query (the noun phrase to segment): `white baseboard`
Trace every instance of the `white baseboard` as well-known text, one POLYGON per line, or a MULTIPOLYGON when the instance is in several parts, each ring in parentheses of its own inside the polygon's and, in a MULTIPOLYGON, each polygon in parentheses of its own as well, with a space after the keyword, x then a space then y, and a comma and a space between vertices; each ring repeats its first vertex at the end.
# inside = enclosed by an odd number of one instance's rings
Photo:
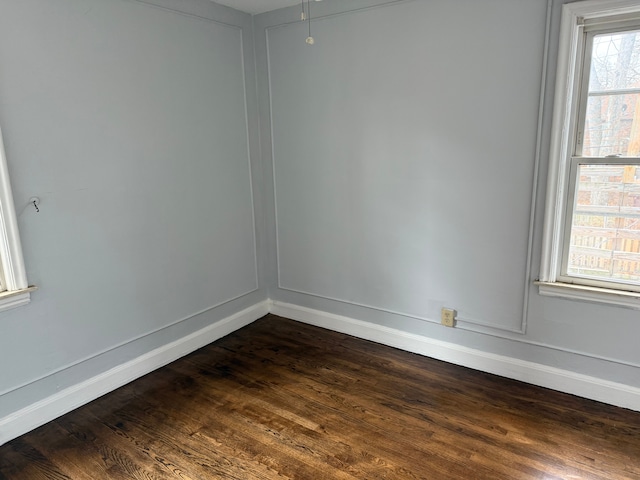
POLYGON ((0 419, 0 445, 9 441, 93 400, 190 353, 249 324, 270 312, 285 317, 451 363, 541 386, 637 411, 640 411, 640 389, 626 385, 543 365, 485 352, 371 323, 290 304, 266 300, 193 333, 50 396, 0 419))
POLYGON ((540 364, 494 354, 398 330, 359 320, 285 303, 274 301, 271 308, 271 313, 309 324, 339 332, 440 360, 559 391, 633 410, 640 411, 640 388, 638 388, 540 364))
POLYGON ((0 445, 5 443, 101 396, 178 359, 194 351, 247 325, 269 313, 271 302, 266 300, 193 333, 147 353, 78 384, 63 390, 0 419, 0 445))

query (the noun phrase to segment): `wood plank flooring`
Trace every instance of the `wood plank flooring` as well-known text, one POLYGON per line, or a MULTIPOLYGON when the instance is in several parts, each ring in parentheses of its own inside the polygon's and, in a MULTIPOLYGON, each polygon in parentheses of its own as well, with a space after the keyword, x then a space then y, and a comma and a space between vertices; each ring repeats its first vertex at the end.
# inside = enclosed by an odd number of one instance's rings
POLYGON ((146 479, 308 479, 313 480, 368 479, 474 479, 640 479, 640 414, 440 362, 358 339, 270 315, 241 330, 0 447, 0 479, 146 479))

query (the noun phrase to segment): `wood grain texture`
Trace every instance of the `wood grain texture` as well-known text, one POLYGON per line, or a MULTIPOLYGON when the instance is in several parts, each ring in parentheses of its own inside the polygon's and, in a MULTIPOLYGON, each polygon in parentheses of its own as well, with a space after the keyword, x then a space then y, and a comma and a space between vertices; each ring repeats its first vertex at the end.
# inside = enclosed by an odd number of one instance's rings
POLYGON ((640 479, 640 413, 614 407, 460 367, 271 315, 1 447, 0 479, 244 479, 332 479, 640 479))

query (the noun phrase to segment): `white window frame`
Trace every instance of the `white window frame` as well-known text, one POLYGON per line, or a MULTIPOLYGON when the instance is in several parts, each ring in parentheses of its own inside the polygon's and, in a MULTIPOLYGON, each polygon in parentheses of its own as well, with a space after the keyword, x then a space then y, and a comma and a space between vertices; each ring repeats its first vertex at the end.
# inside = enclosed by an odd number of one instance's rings
POLYGON ((543 236, 540 277, 537 283, 540 294, 616 305, 640 309, 640 292, 624 290, 624 284, 619 287, 599 286, 593 282, 568 283, 561 275, 563 258, 564 241, 571 218, 567 204, 573 196, 570 190, 573 184, 571 177, 572 155, 579 122, 581 87, 584 51, 584 20, 605 20, 616 16, 640 13, 640 0, 586 0, 563 5, 557 66, 552 130, 543 236))
POLYGON ((27 304, 30 300, 30 292, 36 288, 28 285, 19 233, 17 223, 17 219, 10 182, 2 133, 0 129, 0 273, 4 290, 0 292, 0 311, 5 310, 27 304))

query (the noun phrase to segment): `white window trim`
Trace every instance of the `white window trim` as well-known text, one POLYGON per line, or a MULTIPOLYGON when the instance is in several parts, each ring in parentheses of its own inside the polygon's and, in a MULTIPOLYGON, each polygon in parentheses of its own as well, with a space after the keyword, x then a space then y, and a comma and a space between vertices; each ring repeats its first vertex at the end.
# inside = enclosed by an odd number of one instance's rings
POLYGON ((640 12, 640 0, 587 0, 563 5, 557 66, 548 179, 543 234, 540 279, 535 282, 539 287, 539 294, 544 295, 623 306, 640 309, 640 293, 565 283, 558 281, 562 259, 563 240, 566 218, 566 204, 569 185, 568 179, 572 146, 576 133, 580 75, 576 75, 582 56, 581 27, 582 19, 588 19, 640 12))
POLYGON ((0 259, 1 273, 7 290, 0 292, 0 311, 5 310, 27 304, 30 300, 30 292, 36 289, 28 284, 18 228, 17 219, 10 182, 7 163, 2 134, 0 129, 0 259))

